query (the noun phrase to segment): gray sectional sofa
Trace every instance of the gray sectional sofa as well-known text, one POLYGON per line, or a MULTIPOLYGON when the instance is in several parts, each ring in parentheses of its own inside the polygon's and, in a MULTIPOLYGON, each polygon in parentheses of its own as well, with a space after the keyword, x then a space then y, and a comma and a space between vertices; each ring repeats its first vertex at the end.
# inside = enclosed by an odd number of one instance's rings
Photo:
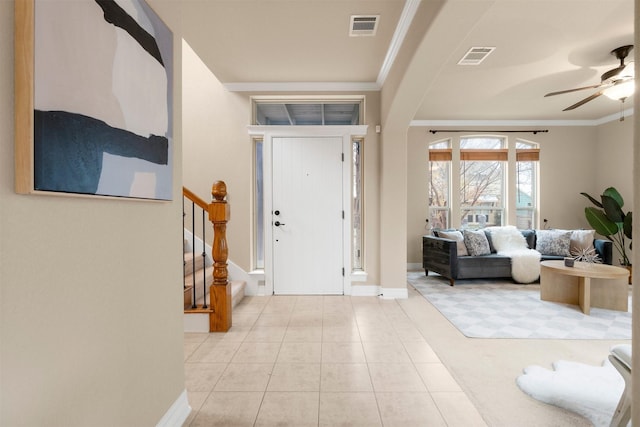
MULTIPOLYGON (((479 255, 459 255, 458 245, 465 243, 448 238, 439 237, 437 231, 432 235, 423 236, 423 267, 427 276, 431 271, 448 279, 452 287, 457 279, 508 278, 512 277, 511 264, 511 258, 497 253, 491 242, 491 232, 485 231, 490 249, 490 253, 479 255)), ((600 239, 593 239, 593 247, 601 262, 612 265, 612 241, 600 239)), ((520 230, 525 239, 529 249, 536 249, 536 230, 520 230)), ((543 251, 540 256, 541 261, 554 259, 561 260, 570 254, 550 254, 543 251)))

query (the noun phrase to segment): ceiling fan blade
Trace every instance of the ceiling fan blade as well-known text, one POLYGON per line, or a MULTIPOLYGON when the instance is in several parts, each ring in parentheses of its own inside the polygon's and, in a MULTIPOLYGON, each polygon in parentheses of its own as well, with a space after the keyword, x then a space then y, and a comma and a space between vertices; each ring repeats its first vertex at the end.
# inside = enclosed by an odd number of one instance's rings
POLYGON ((552 96, 569 93, 577 91, 589 89, 593 89, 601 87, 604 84, 600 84, 583 87, 571 89, 549 93, 543 96, 547 97, 552 96))
POLYGON ((572 110, 583 105, 588 102, 600 96, 604 93, 604 90, 601 90, 584 99, 564 109, 563 111, 567 111, 572 110))

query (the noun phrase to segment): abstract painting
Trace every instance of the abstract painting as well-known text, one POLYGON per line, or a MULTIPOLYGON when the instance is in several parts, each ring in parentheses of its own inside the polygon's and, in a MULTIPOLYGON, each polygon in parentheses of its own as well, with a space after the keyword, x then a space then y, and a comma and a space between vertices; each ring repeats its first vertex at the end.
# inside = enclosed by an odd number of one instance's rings
POLYGON ((94 0, 72 1, 33 0, 33 101, 32 166, 32 185, 34 191, 168 200, 172 200, 172 130, 173 36, 170 30, 143 0, 94 0))

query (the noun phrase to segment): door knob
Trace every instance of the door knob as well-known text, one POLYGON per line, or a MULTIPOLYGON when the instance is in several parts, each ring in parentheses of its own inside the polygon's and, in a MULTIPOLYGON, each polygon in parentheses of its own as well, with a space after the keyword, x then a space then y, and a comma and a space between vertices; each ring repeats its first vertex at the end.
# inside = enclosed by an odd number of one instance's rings
POLYGON ((283 227, 285 224, 278 221, 275 221, 274 225, 278 227, 282 225, 283 227))

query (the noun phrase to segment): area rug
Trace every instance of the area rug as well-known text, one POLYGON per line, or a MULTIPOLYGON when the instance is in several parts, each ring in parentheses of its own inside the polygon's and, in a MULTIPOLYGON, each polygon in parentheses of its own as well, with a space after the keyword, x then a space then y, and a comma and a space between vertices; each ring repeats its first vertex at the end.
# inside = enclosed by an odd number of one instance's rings
POLYGON ((597 308, 591 308, 590 315, 584 315, 578 306, 540 300, 539 284, 519 285, 509 281, 465 280, 456 281, 455 287, 449 286, 449 281, 437 276, 425 276, 424 271, 408 273, 408 282, 433 305, 465 336, 475 338, 571 339, 631 339, 631 313, 597 308))
POLYGON ((554 363, 552 370, 535 365, 524 368, 524 373, 517 378, 516 382, 522 391, 540 401, 563 408, 578 414, 588 419, 597 427, 604 427, 609 426, 611 420, 619 399, 624 389, 624 380, 607 359, 601 366, 593 366, 575 362, 561 360, 554 363))

